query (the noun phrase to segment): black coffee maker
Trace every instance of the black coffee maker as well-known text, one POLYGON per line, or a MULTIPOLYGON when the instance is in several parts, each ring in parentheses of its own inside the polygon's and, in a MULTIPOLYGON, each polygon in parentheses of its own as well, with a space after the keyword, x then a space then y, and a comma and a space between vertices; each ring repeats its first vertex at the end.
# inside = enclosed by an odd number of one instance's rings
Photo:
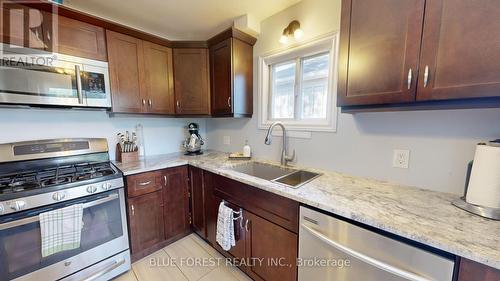
POLYGON ((202 138, 199 133, 199 125, 196 123, 190 123, 187 128, 188 128, 189 137, 188 138, 184 140, 183 146, 185 150, 185 155, 199 155, 203 153, 202 150, 202 145, 204 145, 204 142, 202 138))

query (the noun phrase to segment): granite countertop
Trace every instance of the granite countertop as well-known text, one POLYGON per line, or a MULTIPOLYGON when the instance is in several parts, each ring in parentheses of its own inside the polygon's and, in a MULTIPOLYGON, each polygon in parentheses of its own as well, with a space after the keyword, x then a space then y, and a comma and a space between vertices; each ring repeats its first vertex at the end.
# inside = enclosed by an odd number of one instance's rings
MULTIPOLYGON (((282 185, 230 170, 233 167, 249 161, 235 160, 228 160, 227 154, 215 151, 206 151, 202 156, 187 156, 177 153, 147 157, 138 162, 125 164, 115 163, 122 172, 127 175, 188 164, 297 201, 386 231, 495 268, 500 269, 500 221, 489 220, 468 213, 453 206, 449 203, 458 198, 458 195, 436 192, 377 180, 347 175, 341 173, 298 167, 307 170, 322 173, 323 175, 297 189, 293 189, 282 185)), ((277 164, 269 161, 249 160, 277 164)))

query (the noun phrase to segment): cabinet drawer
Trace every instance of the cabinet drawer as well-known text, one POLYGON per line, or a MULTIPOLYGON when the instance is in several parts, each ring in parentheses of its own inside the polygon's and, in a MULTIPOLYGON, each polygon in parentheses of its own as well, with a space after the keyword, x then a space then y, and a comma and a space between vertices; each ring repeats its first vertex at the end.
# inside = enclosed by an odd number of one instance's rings
POLYGON ((127 176, 126 180, 127 184, 127 193, 129 197, 133 197, 157 191, 162 189, 161 176, 161 172, 150 172, 130 176, 127 176))
POLYGON ((213 175, 213 183, 214 195, 226 200, 237 205, 289 230, 295 233, 298 233, 298 217, 299 203, 293 200, 244 184, 234 180, 217 175, 213 175))

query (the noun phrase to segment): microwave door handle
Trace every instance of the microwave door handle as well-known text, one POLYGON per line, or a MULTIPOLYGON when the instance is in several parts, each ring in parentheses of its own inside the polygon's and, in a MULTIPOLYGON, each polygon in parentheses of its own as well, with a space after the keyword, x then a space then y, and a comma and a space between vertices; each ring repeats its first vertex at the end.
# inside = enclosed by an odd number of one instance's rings
MULTIPOLYGON (((35 215, 30 217, 5 223, 1 224, 0 225, 0 231, 8 229, 15 227, 24 225, 32 223, 39 221, 39 216, 35 215)), ((119 195, 115 193, 103 198, 85 203, 83 205, 83 209, 84 209, 99 205, 112 201, 118 198, 119 195)))
POLYGON ((356 251, 328 238, 328 237, 317 231, 301 223, 301 227, 307 231, 312 235, 334 248, 365 263, 369 264, 380 269, 408 280, 415 281, 432 281, 424 277, 416 274, 396 267, 356 251))
POLYGON ((83 104, 83 100, 82 85, 81 74, 80 67, 79 65, 75 65, 75 75, 77 87, 78 102, 79 104, 83 104))

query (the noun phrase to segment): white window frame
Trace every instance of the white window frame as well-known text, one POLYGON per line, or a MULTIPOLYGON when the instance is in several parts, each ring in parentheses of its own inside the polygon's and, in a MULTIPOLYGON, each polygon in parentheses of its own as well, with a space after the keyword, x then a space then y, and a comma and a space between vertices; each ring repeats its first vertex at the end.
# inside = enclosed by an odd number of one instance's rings
MULTIPOLYGON (((295 131, 311 131, 336 132, 337 126, 337 118, 338 110, 336 104, 337 95, 338 57, 338 33, 333 33, 318 39, 313 40, 299 45, 293 46, 285 50, 271 52, 259 57, 258 70, 259 108, 258 116, 259 120, 258 125, 258 129, 268 129, 271 124, 275 121, 282 121, 287 127, 287 129, 295 131), (271 65, 282 62, 288 61, 302 57, 308 57, 320 54, 328 52, 330 56, 330 75, 328 83, 327 106, 327 119, 319 121, 312 119, 295 120, 287 119, 271 119, 269 109, 270 101, 271 65)), ((301 71, 299 66, 296 71, 301 71)))

